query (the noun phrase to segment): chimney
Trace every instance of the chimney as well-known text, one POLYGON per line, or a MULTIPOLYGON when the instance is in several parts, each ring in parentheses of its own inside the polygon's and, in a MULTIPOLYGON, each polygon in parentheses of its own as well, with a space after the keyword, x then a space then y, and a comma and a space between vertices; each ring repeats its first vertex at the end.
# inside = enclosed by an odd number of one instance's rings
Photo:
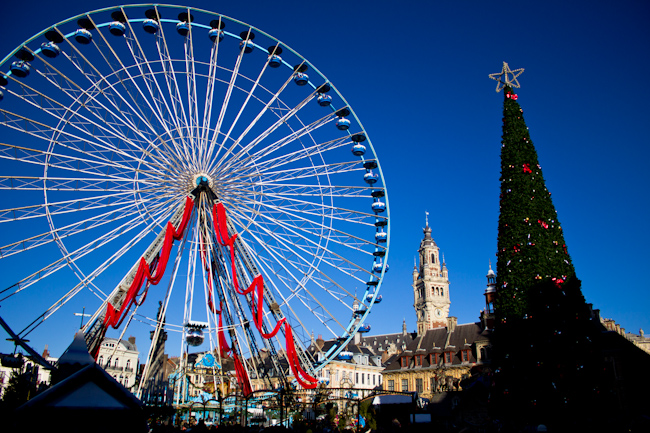
POLYGON ((325 341, 323 339, 321 334, 319 334, 317 339, 316 341, 316 345, 320 351, 321 350, 322 350, 325 341))
POLYGON ((448 333, 453 333, 455 330, 457 323, 457 318, 452 316, 451 316, 447 318, 447 327, 448 333))
POLYGON ((131 335, 128 339, 128 340, 131 344, 135 346, 136 341, 136 337, 132 336, 131 335))

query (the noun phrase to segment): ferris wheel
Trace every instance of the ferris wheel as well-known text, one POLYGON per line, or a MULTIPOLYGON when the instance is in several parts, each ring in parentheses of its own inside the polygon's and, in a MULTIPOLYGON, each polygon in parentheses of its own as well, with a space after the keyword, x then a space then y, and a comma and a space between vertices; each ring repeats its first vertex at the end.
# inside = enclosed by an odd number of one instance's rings
POLYGON ((281 359, 291 368, 285 372, 305 388, 313 387, 319 370, 338 355, 356 332, 369 331, 368 316, 373 305, 381 300, 379 290, 388 266, 389 210, 385 183, 377 156, 363 127, 343 96, 309 61, 283 43, 253 26, 215 13, 181 6, 133 5, 86 12, 45 29, 20 45, 0 62, 0 233, 0 318, 17 343, 43 345, 59 334, 74 331, 82 307, 91 313, 82 330, 91 353, 96 353, 106 333, 121 337, 139 332, 154 339, 163 331, 170 333, 166 350, 188 351, 188 345, 235 359, 238 380, 263 379, 266 372, 258 361, 264 351, 279 366, 281 359), (315 354, 307 350, 316 335, 336 341, 327 352, 315 354))

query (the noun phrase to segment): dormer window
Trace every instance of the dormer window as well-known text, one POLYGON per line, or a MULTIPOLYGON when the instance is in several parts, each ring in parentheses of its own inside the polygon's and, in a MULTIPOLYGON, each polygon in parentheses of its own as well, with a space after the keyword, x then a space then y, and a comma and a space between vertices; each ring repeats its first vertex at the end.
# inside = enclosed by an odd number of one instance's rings
POLYGON ((448 364, 452 362, 452 352, 445 352, 444 355, 444 362, 448 364))
POLYGON ((463 350, 461 351, 462 361, 465 362, 469 362, 469 350, 463 350))
POLYGON ((404 356, 400 358, 401 360, 401 367, 403 368, 407 368, 409 364, 409 361, 407 356, 404 356))

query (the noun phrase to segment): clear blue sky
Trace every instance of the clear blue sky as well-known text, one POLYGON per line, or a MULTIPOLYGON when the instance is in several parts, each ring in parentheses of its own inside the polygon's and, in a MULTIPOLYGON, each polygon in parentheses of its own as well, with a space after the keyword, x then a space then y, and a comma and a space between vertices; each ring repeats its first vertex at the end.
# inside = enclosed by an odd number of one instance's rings
MULTIPOLYGON (((392 221, 390 269, 383 286, 384 301, 371 314, 372 333, 398 332, 405 317, 409 330, 416 329, 410 275, 424 224, 425 211, 429 211, 432 235, 445 256, 449 271, 452 314, 462 323, 476 321, 484 303, 483 294, 488 263, 496 260, 502 96, 487 75, 499 71, 504 60, 513 68, 525 68, 517 92, 578 276, 583 281, 583 294, 605 317, 614 319, 629 331, 650 330, 650 284, 647 277, 650 239, 647 161, 650 157, 650 140, 647 130, 650 119, 650 58, 646 52, 650 42, 650 4, 643 1, 591 1, 499 2, 369 1, 333 2, 276 0, 239 2, 192 1, 190 6, 215 11, 258 27, 289 45, 321 70, 348 100, 371 138, 382 165, 388 187, 392 221)), ((115 5, 111 2, 93 0, 81 2, 10 2, 3 6, 0 51, 2 57, 29 37, 52 24, 82 12, 115 5)), ((0 351, 8 350, 3 342, 0 351)))

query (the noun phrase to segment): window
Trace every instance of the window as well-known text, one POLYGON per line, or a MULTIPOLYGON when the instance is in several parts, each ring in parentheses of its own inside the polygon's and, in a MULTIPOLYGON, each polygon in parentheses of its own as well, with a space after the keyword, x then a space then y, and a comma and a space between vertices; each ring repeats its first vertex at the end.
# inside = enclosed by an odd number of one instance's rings
POLYGON ((401 357, 401 367, 404 368, 408 367, 409 362, 408 361, 408 357, 404 356, 405 357, 401 357))
POLYGON ((435 255, 433 252, 431 255, 431 263, 436 263, 435 255))
POLYGON ((432 393, 435 393, 436 391, 436 379, 435 377, 431 377, 430 380, 430 389, 432 393))
POLYGON ((421 378, 416 378, 415 383, 416 388, 416 392, 421 393, 423 393, 423 379, 421 378))
POLYGON ((462 361, 464 362, 468 362, 469 360, 469 351, 467 350, 463 350, 462 353, 462 361))
POLYGON ((372 379, 373 379, 372 381, 373 387, 376 383, 376 375, 373 374, 372 379))
POLYGON ((361 383, 364 384, 364 376, 362 372, 361 377, 361 383))
POLYGON ((355 383, 359 383, 359 374, 357 371, 355 379, 355 383))
POLYGON ((451 352, 445 352, 445 363, 451 363, 451 352))
POLYGON ((114 364, 115 367, 119 367, 119 358, 116 358, 114 364))
POLYGON ((103 363, 103 356, 99 356, 98 363, 101 367, 103 363))
POLYGON ((440 295, 443 296, 444 296, 444 288, 440 288, 440 295))
POLYGON ((126 368, 127 370, 130 369, 130 360, 127 360, 126 364, 126 368))
POLYGON ((395 391, 395 387, 394 380, 388 380, 388 391, 395 391))
POLYGON ((402 379, 402 387, 401 391, 404 392, 408 392, 408 379, 402 379))

